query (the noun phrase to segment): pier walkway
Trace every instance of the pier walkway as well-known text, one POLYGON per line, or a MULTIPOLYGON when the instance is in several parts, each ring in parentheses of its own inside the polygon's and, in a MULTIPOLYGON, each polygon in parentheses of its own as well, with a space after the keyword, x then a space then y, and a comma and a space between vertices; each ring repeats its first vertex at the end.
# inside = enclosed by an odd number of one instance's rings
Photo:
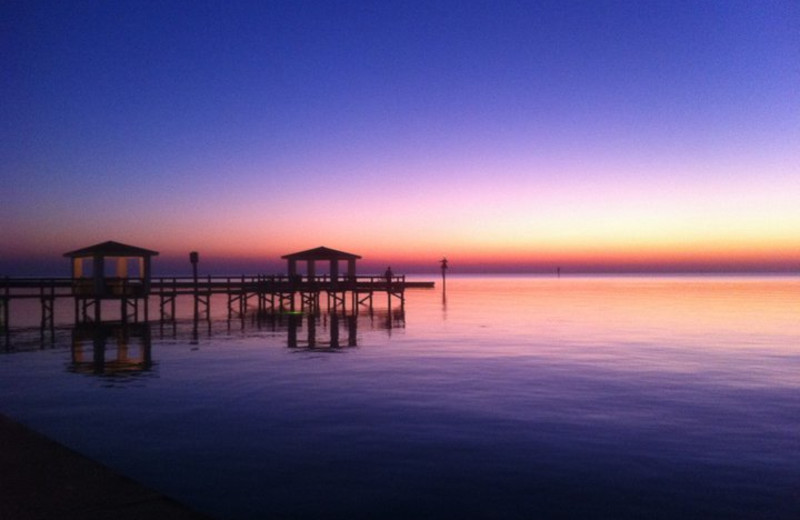
POLYGON ((112 277, 102 278, 102 299, 95 296, 97 289, 96 281, 87 278, 55 277, 29 278, 0 278, 0 329, 9 328, 9 307, 14 299, 38 299, 41 305, 41 321, 43 326, 52 325, 55 300, 73 298, 75 303, 75 321, 100 321, 100 300, 114 299, 120 301, 122 321, 139 321, 139 306, 143 307, 145 321, 149 320, 149 307, 153 299, 158 305, 158 320, 175 319, 176 299, 180 297, 194 298, 195 316, 209 317, 211 296, 222 296, 226 297, 229 316, 241 316, 250 311, 269 313, 300 310, 318 312, 323 306, 332 312, 344 312, 348 307, 355 313, 362 307, 373 309, 375 294, 385 294, 390 308, 393 301, 404 307, 406 289, 433 288, 434 281, 407 281, 405 275, 390 276, 366 275, 332 277, 328 275, 311 276, 262 275, 214 276, 209 275, 204 277, 153 277, 146 288, 139 279, 112 277))

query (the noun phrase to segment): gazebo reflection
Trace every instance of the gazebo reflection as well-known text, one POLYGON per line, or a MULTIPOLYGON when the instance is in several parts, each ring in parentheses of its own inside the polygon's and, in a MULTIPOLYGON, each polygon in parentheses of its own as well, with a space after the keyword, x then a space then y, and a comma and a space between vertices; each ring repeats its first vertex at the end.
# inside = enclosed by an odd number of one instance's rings
POLYGON ((341 316, 337 314, 323 315, 292 313, 288 315, 287 332, 287 345, 291 348, 299 348, 316 349, 329 348, 334 349, 346 346, 351 347, 357 346, 357 316, 353 315, 341 316), (328 332, 325 336, 319 333, 318 328, 328 332), (298 332, 304 328, 306 333, 304 337, 298 332))
POLYGON ((386 330, 390 335, 393 329, 405 328, 405 314, 402 310, 388 311, 378 311, 365 315, 331 313, 327 314, 305 313, 295 312, 289 313, 286 325, 288 347, 292 348, 319 349, 336 349, 342 347, 353 347, 358 346, 358 337, 359 319, 369 322, 367 326, 371 329, 386 330))
POLYGON ((146 323, 87 323, 76 326, 72 332, 71 359, 68 370, 77 373, 106 376, 128 376, 150 371, 153 365, 151 354, 151 334, 150 325, 146 323))

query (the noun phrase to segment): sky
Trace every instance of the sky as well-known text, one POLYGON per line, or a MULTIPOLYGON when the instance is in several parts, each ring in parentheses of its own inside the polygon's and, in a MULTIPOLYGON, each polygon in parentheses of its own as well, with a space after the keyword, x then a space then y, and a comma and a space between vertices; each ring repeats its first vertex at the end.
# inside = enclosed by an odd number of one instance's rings
POLYGON ((0 7, 0 275, 69 274, 65 252, 110 239, 159 251, 154 272, 189 271, 188 251, 199 251, 204 269, 253 273, 282 271, 281 255, 322 245, 362 255, 365 271, 431 272, 446 255, 453 272, 646 271, 800 271, 800 4, 796 1, 454 1, 118 2, 10 0, 0 7))

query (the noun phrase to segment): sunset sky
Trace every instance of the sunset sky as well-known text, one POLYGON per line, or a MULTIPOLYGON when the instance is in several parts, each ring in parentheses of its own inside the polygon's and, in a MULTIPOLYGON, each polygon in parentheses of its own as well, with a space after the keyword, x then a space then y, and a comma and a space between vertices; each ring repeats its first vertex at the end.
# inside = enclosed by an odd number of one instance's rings
POLYGON ((268 272, 283 268, 279 255, 323 245, 363 255, 367 272, 391 264, 396 271, 433 271, 443 254, 457 271, 541 271, 741 270, 800 271, 800 3, 793 1, 491 1, 355 2, 155 2, 9 1, 1 5, 0 62, 0 274, 68 274, 62 253, 109 239, 160 251, 155 272, 188 270, 188 251, 199 250, 203 267, 232 272, 268 272))

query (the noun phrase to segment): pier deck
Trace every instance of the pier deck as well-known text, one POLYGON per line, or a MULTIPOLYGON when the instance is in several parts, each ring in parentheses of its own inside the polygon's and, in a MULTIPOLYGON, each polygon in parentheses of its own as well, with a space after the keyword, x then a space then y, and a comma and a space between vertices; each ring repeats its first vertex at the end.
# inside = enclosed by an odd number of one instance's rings
MULTIPOLYGON (((427 289, 435 287, 433 281, 407 281, 405 275, 390 276, 364 275, 331 277, 327 275, 314 276, 258 275, 218 276, 207 275, 203 277, 153 277, 146 290, 139 279, 105 277, 103 296, 96 296, 91 293, 95 288, 88 279, 65 277, 16 278, 0 278, 0 329, 9 327, 9 308, 11 301, 21 299, 37 299, 42 303, 42 325, 52 322, 54 300, 66 298, 75 298, 76 321, 91 320, 87 309, 93 305, 96 310, 100 300, 120 300, 122 304, 121 319, 126 320, 132 307, 132 319, 138 322, 138 302, 143 301, 146 321, 149 298, 159 299, 160 319, 175 319, 175 298, 188 296, 194 298, 196 311, 209 316, 210 296, 223 295, 227 297, 229 315, 246 313, 249 307, 249 300, 255 300, 259 312, 300 309, 320 309, 320 294, 326 293, 328 310, 344 310, 349 299, 351 310, 363 305, 372 307, 374 293, 387 293, 389 305, 394 297, 403 306, 407 289, 427 289)), ((97 314, 95 320, 100 321, 97 314)))
MULTIPOLYGON (((304 276, 301 280, 293 280, 283 275, 263 275, 213 276, 209 275, 195 280, 191 277, 160 277, 151 279, 150 295, 157 296, 164 294, 192 294, 196 291, 208 294, 227 294, 233 292, 251 291, 282 292, 340 291, 385 291, 389 289, 411 289, 434 288, 434 281, 407 281, 403 275, 391 277, 391 282, 381 276, 358 275, 353 279, 330 280, 328 276, 320 276, 310 280, 304 276)), ((73 297, 77 295, 72 290, 82 281, 64 277, 16 278, 0 278, 0 299, 31 299, 51 297, 73 297)), ((107 278, 107 283, 119 287, 116 298, 139 285, 135 280, 115 278, 107 278)))

